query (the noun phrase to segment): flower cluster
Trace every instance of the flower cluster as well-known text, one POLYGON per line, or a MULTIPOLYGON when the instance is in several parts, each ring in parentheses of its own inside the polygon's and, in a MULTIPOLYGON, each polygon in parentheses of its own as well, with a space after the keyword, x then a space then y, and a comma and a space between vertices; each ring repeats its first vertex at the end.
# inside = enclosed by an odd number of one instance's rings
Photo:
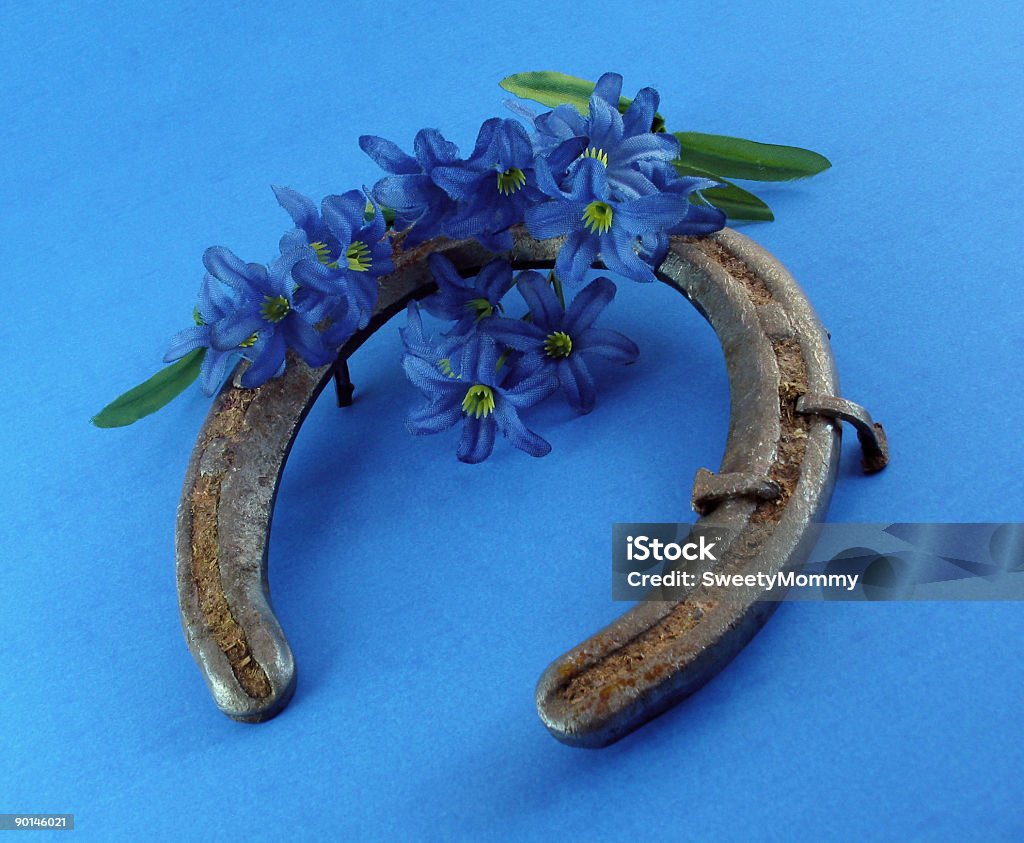
POLYGON ((659 100, 657 92, 645 87, 620 114, 622 78, 609 72, 597 82, 585 114, 568 104, 539 115, 521 107, 512 108, 522 119, 486 119, 467 159, 434 128, 418 132, 410 155, 385 138, 363 135, 359 145, 386 173, 371 190, 326 197, 320 205, 289 188, 274 187, 275 196, 294 224, 279 241, 279 255, 265 265, 245 262, 224 247, 210 247, 203 256, 205 271, 193 325, 175 335, 164 359, 198 367, 203 390, 212 395, 239 358, 247 361, 240 385, 253 388, 284 372, 290 351, 314 368, 331 362, 354 331, 366 327, 376 305, 379 278, 394 271, 393 245, 414 246, 438 237, 476 240, 496 254, 513 247, 512 227, 524 224, 536 238, 564 238, 549 279, 531 270, 514 279, 510 264, 498 258, 473 277, 465 280, 440 252, 428 258, 439 290, 422 304, 427 313, 450 323, 439 340, 427 335, 417 304, 409 305, 409 323, 403 331, 405 372, 428 400, 408 421, 413 433, 435 433, 462 424, 458 458, 477 463, 491 454, 498 430, 516 447, 538 457, 551 450, 547 442, 525 426, 519 414, 558 390, 577 413, 588 413, 594 407, 596 390, 588 362, 598 356, 622 363, 634 362, 639 352, 630 339, 593 324, 616 293, 611 280, 601 277, 582 288, 566 308, 562 281, 580 288, 587 270, 599 260, 610 270, 639 281, 650 281, 667 250, 670 234, 704 234, 723 227, 725 214, 700 200, 700 191, 717 182, 677 175, 673 165, 680 152, 676 138, 654 128, 659 100), (529 310, 518 319, 506 313, 503 299, 515 285, 529 310))
POLYGON ((429 258, 439 292, 423 301, 423 310, 450 323, 440 340, 434 340, 424 328, 420 307, 414 302, 408 306, 408 324, 401 334, 406 348, 403 364, 408 377, 423 393, 428 402, 409 416, 408 427, 415 434, 436 434, 462 423, 462 433, 456 456, 464 462, 477 463, 490 456, 499 430, 514 446, 535 457, 548 454, 551 445, 524 425, 519 413, 560 390, 573 410, 587 414, 595 404, 595 384, 587 362, 597 355, 620 363, 633 363, 639 352, 633 341, 614 331, 594 327, 594 322, 615 295, 615 285, 606 277, 597 278, 577 294, 567 309, 552 283, 537 271, 520 272, 514 283, 529 309, 520 319, 506 317, 503 298, 513 285, 512 265, 500 259, 487 264, 474 279, 462 280, 452 262, 438 253, 429 258))
POLYGON ((366 326, 376 303, 379 277, 393 271, 391 246, 385 238, 384 213, 359 190, 325 198, 318 210, 314 202, 289 188, 274 187, 276 197, 295 225, 280 240, 280 255, 267 264, 246 263, 224 247, 210 247, 202 256, 206 270, 194 315, 196 324, 174 336, 164 360, 175 361, 199 348, 206 348, 200 375, 203 390, 212 395, 221 384, 230 366, 240 358, 250 361, 240 380, 243 387, 255 387, 284 372, 287 350, 294 350, 309 366, 322 366, 334 360, 338 348, 357 328, 366 326))
POLYGON ((412 245, 441 234, 454 238, 474 238, 496 253, 511 248, 511 227, 522 222, 536 238, 566 237, 554 269, 561 280, 578 286, 587 270, 598 258, 612 271, 639 281, 654 281, 653 270, 665 256, 669 234, 705 234, 722 228, 726 215, 710 205, 691 202, 691 196, 718 183, 706 179, 678 176, 671 162, 679 156, 679 143, 671 134, 651 131, 660 99, 652 88, 641 89, 623 115, 619 113, 622 77, 608 72, 598 80, 585 116, 569 104, 540 115, 516 109, 532 123, 533 136, 516 119, 485 120, 469 158, 460 160, 457 147, 432 128, 417 133, 412 157, 392 142, 372 135, 359 138, 362 149, 388 173, 372 189, 375 200, 396 211, 396 227, 406 229, 412 245))

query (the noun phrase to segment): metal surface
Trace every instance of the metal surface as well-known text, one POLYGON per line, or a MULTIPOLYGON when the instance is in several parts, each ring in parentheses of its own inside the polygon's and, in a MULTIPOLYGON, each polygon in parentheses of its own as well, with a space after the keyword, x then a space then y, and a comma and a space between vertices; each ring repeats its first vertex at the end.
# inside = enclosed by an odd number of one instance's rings
MULTIPOLYGON (((722 343, 730 381, 732 412, 728 443, 718 474, 700 473, 694 492, 705 523, 727 527, 731 536, 720 565, 724 572, 776 571, 805 559, 815 522, 825 514, 835 478, 840 444, 840 424, 814 404, 806 413, 796 410, 801 395, 837 396, 838 385, 827 337, 799 287, 777 261, 741 234, 728 230, 706 238, 675 238, 657 276, 689 299, 708 319, 722 343)), ((201 431, 187 471, 177 526, 177 574, 182 620, 189 646, 219 707, 232 718, 255 723, 273 716, 286 705, 296 685, 294 660, 270 605, 267 581, 267 546, 276 490, 290 447, 309 409, 334 372, 331 366, 313 370, 294 359, 285 375, 253 391, 227 385, 217 398, 201 431)), ((615 741, 693 692, 719 671, 759 629, 777 604, 758 601, 759 592, 694 589, 682 602, 641 604, 550 665, 537 686, 537 706, 543 722, 557 739, 579 746, 600 746, 615 741)), ((396 255, 396 272, 383 280, 378 306, 370 325, 341 349, 341 365, 362 342, 409 301, 434 291, 424 258, 430 251, 442 251, 467 275, 494 257, 472 242, 447 242, 396 255)), ((552 267, 560 242, 535 240, 519 231, 508 257, 516 267, 552 267)), ((339 404, 351 398, 351 383, 339 366, 339 404)))
POLYGON ((874 422, 865 408, 848 400, 829 395, 804 394, 797 400, 796 412, 807 414, 813 414, 842 420, 852 424, 855 428, 862 448, 862 467, 865 473, 872 473, 882 470, 888 463, 889 458, 887 437, 881 424, 874 422))

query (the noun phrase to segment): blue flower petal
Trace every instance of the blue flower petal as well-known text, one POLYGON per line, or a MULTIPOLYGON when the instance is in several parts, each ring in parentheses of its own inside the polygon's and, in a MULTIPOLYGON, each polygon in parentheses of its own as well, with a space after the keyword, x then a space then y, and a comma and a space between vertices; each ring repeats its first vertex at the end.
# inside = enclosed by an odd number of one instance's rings
POLYGON ((546 332, 561 330, 564 310, 551 285, 543 275, 535 271, 521 272, 517 279, 517 288, 525 301, 531 313, 533 324, 546 332))
POLYGON ((479 131, 470 159, 477 159, 489 154, 492 145, 495 141, 497 128, 503 123, 502 118, 491 118, 484 121, 479 131))
POLYGON ((585 203, 569 201, 550 201, 528 208, 525 215, 525 221, 530 234, 539 239, 545 239, 559 236, 568 232, 581 229, 583 225, 582 218, 585 203))
POLYGON ((659 95, 656 90, 648 87, 640 90, 636 95, 623 117, 623 128, 626 136, 643 134, 651 132, 653 120, 659 104, 659 95))
POLYGON ((210 328, 210 347, 222 351, 228 351, 236 348, 255 333, 259 333, 266 323, 256 311, 240 311, 227 317, 210 328))
POLYGON ((279 240, 279 252, 283 254, 302 247, 308 247, 311 239, 304 229, 298 228, 294 228, 287 231, 279 240))
POLYGON ((216 393, 226 378, 228 368, 236 362, 239 355, 235 352, 220 352, 210 349, 204 357, 200 372, 200 386, 206 395, 211 396, 216 393))
POLYGON ((588 203, 593 200, 603 200, 608 198, 608 181, 606 167, 594 158, 585 158, 579 162, 573 176, 572 197, 578 200, 584 200, 588 203))
POLYGON ((449 163, 456 160, 458 156, 458 148, 454 143, 447 141, 437 129, 422 129, 417 134, 414 141, 415 154, 418 162, 429 170, 441 163, 449 163))
POLYGON ((535 122, 536 129, 543 135, 561 140, 588 134, 586 121, 575 107, 567 104, 557 106, 553 111, 538 116, 535 122))
POLYGON ((584 361, 577 355, 573 354, 558 363, 558 373, 560 384, 568 402, 575 411, 582 414, 588 413, 593 409, 596 399, 596 390, 593 379, 584 361))
POLYGON ((429 435, 438 433, 449 429, 459 422, 464 416, 461 406, 461 399, 456 395, 437 401, 429 403, 411 412, 407 417, 406 426, 415 435, 429 435))
POLYGON ((617 145, 623 134, 622 119, 616 107, 597 96, 591 95, 589 102, 589 128, 587 133, 590 138, 591 145, 606 149, 617 145))
POLYGON ((253 285, 253 279, 256 274, 253 270, 254 264, 246 264, 229 250, 223 247, 214 246, 205 250, 203 257, 203 263, 207 270, 216 278, 241 293, 249 292, 253 285))
POLYGON ((492 452, 495 439, 496 423, 492 416, 477 418, 473 416, 466 416, 460 441, 457 452, 457 456, 460 461, 471 464, 475 464, 484 461, 492 452))
POLYGON ((344 294, 345 288, 344 274, 341 270, 329 268, 315 259, 306 259, 296 262, 292 268, 292 276, 294 280, 300 287, 315 290, 325 295, 336 296, 344 294))
POLYGON ((599 239, 584 231, 576 231, 569 235, 565 243, 557 256, 555 269, 557 276, 570 286, 577 286, 581 284, 587 271, 591 268, 597 258, 599 249, 599 239))
POLYGON ((503 125, 504 131, 499 134, 499 154, 498 158, 503 168, 516 167, 523 169, 533 166, 533 147, 525 128, 519 123, 513 120, 506 120, 503 125))
POLYGON ((542 347, 547 334, 543 329, 534 324, 522 320, 499 317, 482 320, 479 331, 493 338, 498 343, 516 349, 525 351, 542 347))
POLYGON ((222 284, 211 274, 205 273, 200 288, 197 304, 197 310, 204 323, 211 324, 230 312, 234 307, 234 300, 227 292, 222 284))
POLYGON ((292 312, 285 321, 285 332, 288 345, 297 352, 302 359, 312 368, 320 367, 334 360, 337 355, 335 349, 328 348, 324 343, 322 335, 296 313, 292 312))
POLYGON ((419 389, 432 401, 438 400, 458 389, 461 383, 464 395, 465 383, 447 377, 432 363, 415 356, 408 354, 403 356, 402 362, 403 368, 410 382, 419 389))
POLYGON ((725 213, 716 207, 690 203, 685 218, 670 230, 670 233, 678 235, 695 235, 712 233, 719 230, 725 225, 726 219, 725 213))
POLYGON ((514 405, 506 400, 499 400, 496 404, 494 415, 495 424, 514 447, 534 457, 542 457, 551 451, 551 445, 537 434, 527 428, 520 418, 514 405))
MULTIPOLYGON (((564 141, 556 147, 542 159, 545 164, 545 169, 551 173, 563 174, 570 164, 580 157, 587 147, 587 139, 583 137, 575 137, 564 141)), ((548 195, 559 195, 545 190, 548 195)))
POLYGON ((282 186, 271 186, 278 202, 291 217, 296 227, 310 233, 315 230, 319 221, 319 217, 315 203, 307 197, 290 188, 282 186))
POLYGON ((210 328, 206 325, 201 326, 191 326, 176 333, 172 338, 169 346, 162 360, 168 363, 179 359, 199 348, 209 346, 209 338, 210 328))
POLYGON ((253 388, 261 385, 279 372, 284 364, 286 346, 283 332, 276 331, 262 344, 257 344, 258 353, 249 367, 243 374, 241 378, 241 385, 246 388, 253 388))
POLYGON ((372 191, 375 199, 381 204, 394 209, 398 212, 418 216, 433 202, 438 198, 438 193, 444 193, 427 176, 420 174, 388 176, 377 182, 372 191))
POLYGON ((615 284, 608 278, 602 276, 591 282, 576 295, 566 311, 563 330, 575 339, 576 334, 590 327, 615 296, 616 292, 615 284))
POLYGON ((685 197, 674 193, 655 193, 621 203, 615 212, 617 218, 615 222, 616 226, 635 235, 650 232, 667 230, 686 216, 689 203, 685 197))
POLYGON ((442 166, 434 168, 431 175, 434 182, 454 198, 462 198, 467 197, 469 193, 479 182, 482 174, 479 170, 469 169, 466 164, 450 166, 442 166))
POLYGON ((340 258, 344 258, 344 253, 353 240, 353 233, 359 230, 363 224, 365 209, 365 199, 359 191, 354 190, 342 195, 332 195, 325 198, 322 203, 321 207, 324 223, 333 236, 337 239, 341 253, 340 258))
POLYGON ((460 371, 466 373, 478 383, 491 386, 496 385, 496 365, 499 353, 496 343, 492 338, 478 334, 469 339, 463 348, 461 362, 460 371))
POLYGON ((641 282, 652 282, 656 280, 651 266, 640 257, 635 248, 637 241, 635 237, 621 229, 613 228, 608 234, 601 238, 601 253, 604 264, 611 271, 641 282))
POLYGON ((475 286, 491 303, 496 305, 513 284, 512 268, 508 262, 502 259, 496 259, 485 265, 480 271, 477 277, 475 286))
POLYGON ((598 80, 592 95, 599 97, 609 104, 617 108, 621 96, 621 92, 623 84, 623 77, 619 74, 610 72, 602 75, 598 80))
POLYGON ((365 135, 359 138, 359 146, 377 165, 387 172, 398 175, 407 175, 421 172, 420 164, 415 159, 404 152, 393 142, 377 136, 365 135))
POLYGON ((503 397, 518 409, 523 409, 537 404, 552 394, 558 387, 558 379, 550 369, 538 367, 537 371, 503 392, 503 397))
POLYGON ((627 337, 615 331, 598 328, 589 328, 573 336, 573 354, 583 354, 594 353, 611 361, 626 364, 634 363, 639 355, 639 350, 635 343, 627 337))

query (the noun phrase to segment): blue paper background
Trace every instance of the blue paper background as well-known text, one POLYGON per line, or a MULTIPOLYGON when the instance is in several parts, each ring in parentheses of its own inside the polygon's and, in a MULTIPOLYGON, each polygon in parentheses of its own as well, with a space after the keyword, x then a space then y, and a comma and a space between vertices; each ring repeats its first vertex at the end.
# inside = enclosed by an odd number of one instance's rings
POLYGON ((610 522, 685 518, 695 468, 718 466, 728 421, 728 391, 716 338, 695 312, 665 287, 624 284, 604 320, 639 342, 643 360, 630 370, 605 369, 598 411, 581 419, 553 403, 533 417, 555 451, 537 462, 505 447, 479 468, 457 463, 452 439, 408 437, 402 415, 417 397, 399 373, 397 330, 385 329, 352 359, 358 404, 339 412, 327 394, 310 415, 284 476, 271 545, 273 600, 301 667, 298 694, 283 716, 258 728, 231 723, 214 708, 180 634, 173 574, 173 520, 185 463, 208 404, 196 389, 134 428, 100 432, 87 422, 109 399, 155 371, 170 334, 188 323, 204 247, 217 242, 254 261, 271 257, 287 221, 267 185, 283 182, 316 197, 373 182, 378 173, 356 146, 359 133, 378 133, 408 146, 417 128, 435 125, 468 149, 483 118, 503 112, 498 80, 512 72, 552 67, 590 79, 611 68, 626 76, 626 93, 655 85, 671 128, 725 133, 822 150, 835 167, 809 182, 763 189, 780 221, 744 229, 792 269, 830 329, 846 396, 866 404, 889 431, 894 463, 880 477, 862 477, 850 435, 830 515, 832 521, 1021 520, 1021 136, 1021 14, 1012 4, 756 4, 464 2, 405 7, 360 0, 343 4, 27 3, 7 7, 0 31, 0 260, 4 281, 4 445, 0 727, 0 811, 74 812, 80 839, 497 838, 1021 839, 1024 744, 1020 605, 786 605, 741 656, 699 695, 621 743, 598 753, 569 749, 550 739, 534 714, 533 684, 545 664, 621 611, 609 598, 607 542, 610 522))

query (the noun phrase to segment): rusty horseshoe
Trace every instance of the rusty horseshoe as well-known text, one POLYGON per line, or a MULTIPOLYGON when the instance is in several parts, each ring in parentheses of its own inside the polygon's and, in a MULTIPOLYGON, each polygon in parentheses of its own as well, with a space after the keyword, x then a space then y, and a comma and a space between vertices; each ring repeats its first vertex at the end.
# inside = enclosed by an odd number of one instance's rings
MULTIPOLYGON (((861 406, 841 398, 828 338, 804 293, 777 260, 745 236, 728 229, 702 238, 674 238, 656 276, 690 300, 712 325, 723 347, 731 391, 731 424, 719 471, 698 470, 692 501, 701 518, 729 528, 731 537, 718 564, 725 572, 776 571, 804 563, 814 524, 825 516, 837 474, 843 419, 856 425, 867 472, 882 469, 888 458, 885 434, 861 406)), ((346 358, 405 305, 436 290, 425 259, 430 252, 443 252, 466 275, 472 274, 495 256, 473 242, 439 240, 396 255, 396 271, 383 279, 371 323, 342 346, 337 363, 312 370, 294 357, 284 375, 255 389, 240 389, 230 380, 218 395, 199 434, 186 473, 176 529, 177 582, 181 617, 188 645, 219 708, 237 721, 258 722, 271 718, 288 704, 297 683, 294 658, 270 604, 267 571, 269 531, 279 481, 294 438, 315 399, 334 376, 341 405, 351 401, 346 358)), ((571 745, 595 747, 610 744, 687 697, 718 673, 760 629, 777 604, 760 600, 757 587, 738 592, 697 587, 678 600, 643 602, 552 663, 541 677, 535 694, 540 718, 556 738, 571 745)), ((537 241, 518 228, 512 250, 504 255, 517 268, 552 267, 561 241, 537 241)))

